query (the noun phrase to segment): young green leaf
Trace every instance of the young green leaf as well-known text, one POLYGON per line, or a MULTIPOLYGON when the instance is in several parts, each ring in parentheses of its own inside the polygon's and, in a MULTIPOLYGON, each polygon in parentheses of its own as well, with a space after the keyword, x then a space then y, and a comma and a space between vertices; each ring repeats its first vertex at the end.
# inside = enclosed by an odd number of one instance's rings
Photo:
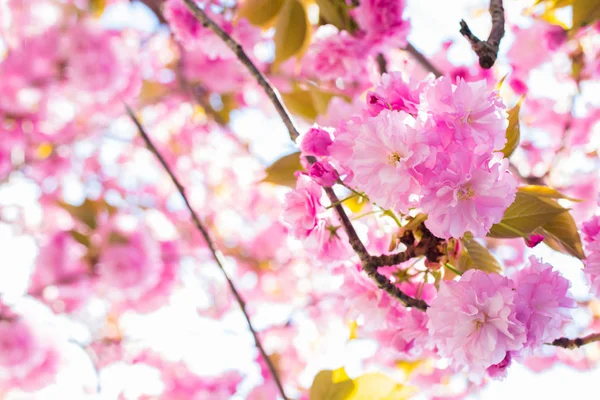
POLYGON ((267 176, 262 181, 279 185, 288 186, 294 188, 296 183, 296 178, 294 174, 295 172, 303 169, 303 168, 300 162, 300 152, 296 152, 280 158, 266 169, 267 176))
POLYGON ((575 202, 581 202, 582 200, 566 196, 557 190, 550 187, 537 185, 528 185, 517 188, 518 192, 542 198, 557 199, 564 199, 575 202))
POLYGON ((509 158, 518 146, 520 141, 520 127, 519 116, 520 110, 524 97, 523 95, 515 106, 510 110, 508 112, 508 126, 506 131, 506 135, 507 141, 505 147, 501 150, 505 157, 509 158))
POLYGON ((276 24, 274 40, 276 49, 275 56, 275 64, 279 64, 293 56, 301 53, 310 41, 311 31, 309 22, 306 10, 303 4, 298 0, 286 0, 279 13, 276 24))
POLYGON ((309 400, 347 400, 355 388, 354 382, 350 379, 342 368, 334 371, 330 370, 324 370, 319 372, 314 379, 310 389, 309 400))
POLYGON ((478 269, 489 273, 494 272, 498 273, 502 271, 502 267, 500 264, 487 248, 483 246, 471 237, 463 237, 461 241, 464 247, 464 251, 458 261, 458 269, 463 272, 472 269, 478 269))
POLYGON ((497 224, 493 225, 487 236, 497 238, 507 238, 524 237, 532 232, 537 228, 551 221, 557 215, 569 211, 550 199, 546 199, 533 194, 517 192, 515 200, 505 212, 502 220, 497 224))
POLYGON ((284 3, 284 0, 245 0, 240 6, 238 13, 238 17, 245 17, 251 24, 265 28, 271 25, 274 21, 278 13, 281 9, 284 3))
POLYGON ((571 255, 579 259, 586 259, 583 250, 579 233, 573 217, 568 213, 562 213, 557 215, 539 229, 539 232, 545 237, 544 241, 548 246, 557 251, 571 255))

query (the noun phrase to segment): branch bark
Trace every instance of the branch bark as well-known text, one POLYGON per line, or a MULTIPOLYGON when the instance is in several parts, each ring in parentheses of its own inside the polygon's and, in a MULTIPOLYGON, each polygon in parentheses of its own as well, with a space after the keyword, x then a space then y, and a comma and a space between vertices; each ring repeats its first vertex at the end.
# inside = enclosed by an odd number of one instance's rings
POLYGON ((554 340, 551 345, 568 349, 573 349, 581 347, 588 344, 600 341, 600 333, 595 333, 579 338, 571 339, 564 337, 554 340))
POLYGON ((443 75, 441 71, 436 67, 418 50, 409 42, 405 50, 415 58, 417 62, 427 70, 432 73, 437 77, 439 77, 443 75))
POLYGON ((226 271, 225 266, 226 261, 223 255, 216 247, 207 230, 194 210, 189 201, 185 193, 185 189, 173 172, 162 155, 153 143, 138 119, 129 107, 125 106, 129 116, 135 124, 148 149, 154 154, 175 185, 191 215, 193 221, 196 227, 203 237, 213 257, 224 276, 247 322, 249 329, 253 336, 256 346, 267 364, 282 397, 287 400, 282 384, 273 364, 271 360, 264 349, 257 332, 253 326, 249 315, 246 309, 244 300, 226 271))
POLYGON ((460 32, 470 43, 473 50, 479 58, 479 63, 482 68, 487 69, 492 67, 497 59, 500 43, 505 33, 505 21, 503 4, 503 0, 490 0, 489 12, 492 18, 492 28, 489 36, 486 41, 482 41, 473 34, 464 19, 460 21, 460 32))
POLYGON ((166 19, 165 19, 161 9, 164 2, 164 0, 130 0, 131 3, 137 2, 141 3, 147 6, 156 16, 161 24, 165 24, 167 23, 166 19))
POLYGON ((183 0, 186 4, 194 16, 201 22, 204 27, 209 29, 215 33, 235 54, 239 60, 248 70, 265 92, 281 117, 289 132, 291 138, 294 142, 298 138, 299 133, 287 109, 272 85, 264 75, 260 72, 256 66, 250 59, 239 43, 238 43, 206 14, 202 9, 197 6, 193 0, 183 0))

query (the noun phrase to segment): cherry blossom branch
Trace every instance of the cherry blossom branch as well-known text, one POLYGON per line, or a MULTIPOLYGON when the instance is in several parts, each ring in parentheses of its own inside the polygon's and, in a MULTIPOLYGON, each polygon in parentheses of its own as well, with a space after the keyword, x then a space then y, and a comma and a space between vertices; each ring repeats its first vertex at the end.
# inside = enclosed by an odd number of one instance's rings
POLYGON ((585 345, 596 342, 600 342, 600 333, 595 333, 579 338, 571 339, 564 337, 555 340, 550 344, 554 346, 561 347, 567 349, 572 349, 579 348, 585 345))
POLYGON ((185 189, 169 166, 164 158, 155 146, 138 119, 127 105, 126 107, 127 112, 137 128, 147 147, 156 157, 175 185, 191 215, 193 221, 196 227, 203 237, 213 257, 224 276, 245 318, 249 328, 254 338, 255 344, 267 364, 280 393, 284 400, 288 399, 285 393, 281 382, 274 366, 267 354, 260 340, 257 332, 253 326, 249 315, 246 309, 245 302, 225 269, 225 259, 222 253, 216 247, 207 230, 194 210, 189 201, 185 193, 185 189))
MULTIPOLYGON (((407 295, 385 276, 378 273, 377 268, 382 265, 371 256, 357 234, 350 220, 341 205, 337 196, 331 187, 323 187, 332 204, 335 204, 335 209, 342 225, 348 236, 350 245, 359 257, 363 269, 378 285, 382 289, 400 301, 408 307, 414 307, 424 311, 428 306, 425 302, 407 295)), ((264 90, 288 129, 290 137, 294 142, 298 137, 299 133, 290 114, 268 79, 263 75, 248 57, 241 46, 217 24, 200 8, 191 0, 183 0, 196 18, 206 27, 210 29, 232 49, 238 58, 242 62, 264 90)), ((306 157, 311 164, 316 161, 313 157, 306 157)))
POLYGON ((156 16, 161 24, 167 22, 163 15, 161 11, 162 4, 164 3, 164 0, 130 0, 130 2, 138 2, 143 4, 147 6, 156 16))
POLYGON ((492 27, 487 41, 482 41, 473 34, 464 19, 460 21, 460 32, 470 43, 473 50, 479 58, 479 63, 482 68, 488 69, 492 67, 497 59, 500 43, 505 33, 505 21, 503 4, 503 0, 490 0, 489 12, 492 18, 492 27))
POLYGON ((267 77, 262 74, 256 66, 250 59, 239 43, 238 43, 206 14, 201 8, 197 6, 193 0, 183 0, 192 13, 202 24, 206 28, 212 31, 234 52, 238 59, 248 70, 265 92, 278 112, 287 128, 292 139, 294 141, 298 138, 299 133, 287 109, 267 77))
POLYGON ((441 71, 435 66, 418 50, 409 42, 404 50, 406 51, 414 57, 418 63, 422 66, 428 71, 432 73, 437 77, 439 77, 443 75, 441 71))

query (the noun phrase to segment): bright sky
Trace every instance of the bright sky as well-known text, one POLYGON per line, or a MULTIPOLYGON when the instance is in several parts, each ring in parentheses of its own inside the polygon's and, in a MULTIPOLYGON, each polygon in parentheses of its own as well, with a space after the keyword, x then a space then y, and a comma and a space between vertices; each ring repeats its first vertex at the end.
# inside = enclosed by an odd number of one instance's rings
MULTIPOLYGON (((220 325, 212 321, 195 318, 195 311, 186 306, 186 296, 197 292, 201 285, 192 283, 188 290, 176 296, 171 307, 146 318, 132 317, 126 319, 125 323, 141 336, 148 336, 152 346, 174 356, 185 356, 199 372, 210 373, 242 361, 250 366, 253 355, 252 342, 240 313, 228 318, 220 325)), ((412 24, 411 42, 427 54, 437 51, 442 40, 452 38, 464 44, 451 52, 452 61, 458 62, 476 59, 468 45, 458 33, 458 23, 461 18, 466 18, 474 32, 483 37, 490 29, 490 20, 486 10, 487 0, 408 0, 412 24)), ((574 398, 582 400, 597 400, 599 370, 581 372, 565 367, 557 367, 546 373, 535 374, 517 364, 512 367, 506 380, 493 382, 478 397, 483 400, 532 399, 559 400, 574 398)), ((14 237, 6 226, 0 224, 0 293, 14 297, 25 291, 28 273, 37 254, 33 239, 23 236, 14 237)), ((290 143, 284 126, 278 119, 266 120, 260 112, 248 111, 237 116, 233 121, 234 130, 252 143, 253 150, 264 160, 273 160, 290 149, 290 143), (253 135, 260 128, 261 136, 253 135)), ((360 371, 360 359, 371 354, 376 349, 368 344, 352 343, 348 345, 324 338, 322 357, 309 366, 311 371, 301 378, 308 386, 314 373, 320 369, 337 367, 343 359, 350 374, 360 371)), ((72 353, 81 360, 60 378, 60 384, 35 397, 23 395, 9 396, 8 400, 84 398, 80 393, 76 394, 69 389, 74 375, 93 383, 93 372, 83 354, 74 346, 72 353)), ((116 366, 105 371, 102 376, 103 393, 100 397, 91 396, 86 398, 115 399, 119 389, 128 382, 134 381, 146 388, 155 380, 154 372, 141 368, 133 370, 116 366)), ((104 24, 112 26, 132 25, 150 31, 156 27, 156 20, 140 5, 132 7, 120 6, 109 8, 103 17, 104 24)), ((33 222, 41 217, 39 208, 35 205, 36 187, 17 181, 9 187, 0 188, 0 202, 12 202, 16 199, 30 211, 29 217, 33 222)), ((553 262, 574 284, 573 291, 583 296, 587 290, 580 272, 581 264, 568 257, 552 253, 541 247, 534 252, 553 262)), ((565 95, 564 90, 559 90, 549 74, 541 74, 535 79, 532 89, 535 93, 553 97, 559 94, 565 95)), ((76 337, 85 339, 86 333, 64 320, 65 328, 76 337)), ((523 1, 506 0, 507 15, 515 15, 510 11, 522 7, 523 1)), ((269 317, 259 316, 257 325, 264 324, 269 317)), ((503 42, 505 48, 512 40, 509 34, 503 42)), ((314 331, 307 329, 305 335, 314 335, 314 331)), ((522 18, 514 23, 527 21, 522 18)), ((252 370, 255 377, 258 371, 252 370)))

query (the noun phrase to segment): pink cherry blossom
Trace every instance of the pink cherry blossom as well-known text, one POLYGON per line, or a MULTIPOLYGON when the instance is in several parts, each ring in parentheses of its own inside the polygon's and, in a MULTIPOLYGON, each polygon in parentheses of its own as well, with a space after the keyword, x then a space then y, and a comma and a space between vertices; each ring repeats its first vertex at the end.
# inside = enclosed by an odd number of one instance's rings
POLYGON ((450 358, 457 367, 465 367, 475 373, 480 373, 490 367, 503 361, 507 352, 521 350, 526 340, 526 331, 524 325, 516 318, 514 282, 496 273, 487 274, 478 270, 469 270, 463 274, 459 281, 442 281, 438 295, 427 311, 430 320, 427 325, 429 332, 441 355, 450 358))
POLYGON ((152 238, 151 234, 140 226, 136 231, 125 230, 116 225, 110 225, 104 228, 102 243, 102 250, 98 266, 98 282, 100 286, 115 303, 124 308, 134 308, 141 312, 149 311, 164 303, 164 297, 168 297, 174 283, 178 257, 174 245, 170 244, 160 244, 152 238), (154 301, 161 298, 163 301, 154 301), (160 254, 163 249, 164 254, 160 254))
POLYGON ((577 305, 568 290, 570 285, 569 281, 563 277, 548 264, 541 262, 532 256, 529 260, 529 266, 519 272, 514 278, 516 289, 516 317, 527 327, 527 339, 525 346, 534 349, 546 342, 550 342, 562 335, 562 329, 571 319, 571 310, 577 305))
POLYGON ((318 38, 312 45, 302 60, 302 68, 301 72, 305 76, 324 81, 340 81, 344 83, 344 87, 358 91, 365 88, 368 84, 368 78, 366 56, 369 50, 367 44, 363 41, 350 35, 345 31, 341 31, 330 35, 318 38))
POLYGON ((338 178, 338 174, 333 166, 328 162, 323 162, 317 161, 310 167, 309 172, 309 176, 317 183, 322 186, 332 186, 336 182, 338 178))
POLYGON ((500 363, 492 365, 486 369, 487 374, 494 379, 502 379, 506 377, 507 371, 510 366, 512 362, 512 357, 511 352, 507 352, 505 357, 500 363))
POLYGON ((371 116, 376 116, 381 110, 386 109, 404 111, 415 116, 418 112, 418 107, 420 103, 420 96, 427 83, 426 81, 417 81, 413 79, 406 80, 401 72, 391 72, 389 73, 384 73, 381 78, 381 82, 374 90, 367 93, 367 108, 371 116))
POLYGON ((302 140, 300 146, 301 151, 306 155, 319 156, 329 156, 329 148, 333 142, 332 138, 330 133, 318 127, 313 127, 302 136, 302 140))
POLYGON ((380 206, 387 208, 396 208, 404 212, 413 204, 411 197, 418 196, 421 190, 414 168, 425 161, 430 156, 430 147, 424 143, 418 131, 410 126, 412 117, 403 112, 397 111, 384 110, 375 117, 366 119, 361 123, 349 125, 347 130, 354 136, 352 157, 346 163, 354 173, 354 182, 358 188, 365 191, 372 200, 380 206))
POLYGON ((465 156, 460 159, 456 159, 446 166, 446 170, 433 177, 425 188, 421 206, 429 216, 425 223, 434 235, 443 238, 455 237, 459 238, 469 231, 475 236, 485 236, 493 224, 500 222, 506 210, 515 199, 517 182, 507 169, 507 159, 500 163, 493 162, 474 163, 465 156), (480 166, 473 168, 473 164, 480 166))
POLYGON ((329 218, 320 219, 304 243, 305 248, 309 251, 322 262, 327 263, 347 259, 353 255, 352 251, 348 243, 348 239, 343 229, 341 229, 334 223, 329 212, 329 218))
POLYGON ((319 214, 325 210, 321 202, 322 192, 322 188, 307 175, 301 174, 297 177, 296 189, 286 194, 285 201, 285 208, 283 216, 283 220, 291 226, 291 233, 295 238, 302 239, 307 238, 317 226, 319 219, 319 214))
POLYGON ((404 0, 363 0, 358 7, 354 10, 353 14, 361 29, 364 30, 367 38, 375 43, 383 42, 387 44, 391 47, 404 47, 406 44, 406 38, 410 28, 410 22, 403 16, 406 5, 404 0))
MULTIPOLYGON (((61 350, 57 344, 55 334, 52 327, 48 325, 44 325, 46 321, 44 313, 39 315, 35 313, 19 314, 2 315, 0 319, 0 388, 5 389, 17 388, 27 391, 36 391, 54 382, 61 363, 61 350)), ((3 314, 7 311, 3 310, 3 314)))
POLYGON ((87 250, 82 244, 75 241, 71 232, 62 231, 55 234, 41 249, 36 262, 36 268, 33 274, 29 290, 30 294, 41 298, 58 311, 71 312, 83 305, 91 294, 92 285, 89 265, 85 264, 84 257, 87 250))
POLYGON ((426 89, 421 99, 422 108, 424 112, 428 114, 439 124, 444 123, 453 130, 454 140, 458 142, 462 148, 467 148, 479 155, 502 149, 506 141, 507 116, 504 105, 497 92, 489 90, 486 81, 472 82, 467 82, 462 79, 457 80, 456 85, 452 84, 450 78, 441 77, 426 89))

